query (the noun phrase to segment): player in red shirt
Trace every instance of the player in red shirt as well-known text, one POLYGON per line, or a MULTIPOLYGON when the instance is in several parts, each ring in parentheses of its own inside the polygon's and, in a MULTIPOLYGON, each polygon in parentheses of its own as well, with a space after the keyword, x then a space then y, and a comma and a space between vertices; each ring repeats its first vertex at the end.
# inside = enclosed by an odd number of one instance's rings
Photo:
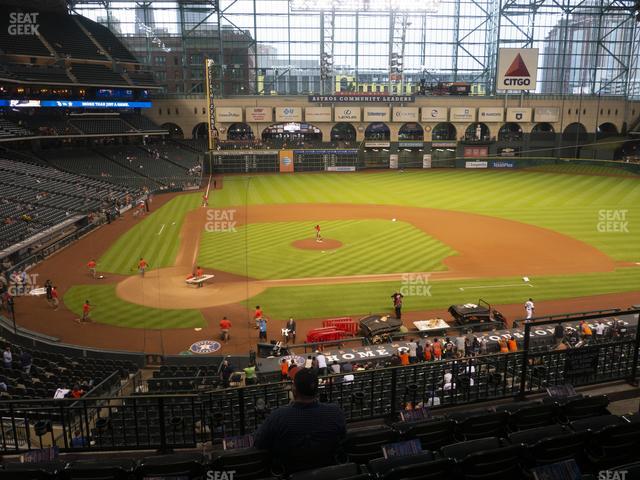
MULTIPOLYGON (((199 279, 203 277, 204 273, 203 269, 199 266, 198 265, 195 275, 196 279, 199 279)), ((198 284, 198 288, 204 287, 203 286, 203 282, 199 282, 198 284)))
POLYGON ((59 297, 58 293, 57 288, 56 286, 53 286, 51 290, 51 303, 54 307, 54 310, 57 310, 59 306, 59 297))
POLYGON ((259 327, 259 321, 263 316, 263 312, 259 305, 255 307, 254 317, 255 323, 255 328, 258 329, 259 327))
POLYGON ((83 309, 82 322, 86 322, 90 321, 89 318, 91 307, 89 300, 86 300, 83 306, 83 309))
POLYGON ((230 339, 229 331, 232 326, 231 322, 228 320, 226 316, 220 321, 221 336, 222 340, 226 342, 230 339))
POLYGON ((147 269, 149 265, 143 257, 141 257, 138 263, 138 270, 142 277, 144 277, 146 269, 147 269))
POLYGON ((87 267, 89 271, 89 272, 94 279, 96 278, 96 274, 97 272, 96 270, 97 264, 95 260, 96 259, 92 259, 87 263, 87 267))
POLYGON ((319 224, 318 224, 314 227, 316 234, 316 241, 321 241, 321 237, 320 232, 321 229, 319 224))

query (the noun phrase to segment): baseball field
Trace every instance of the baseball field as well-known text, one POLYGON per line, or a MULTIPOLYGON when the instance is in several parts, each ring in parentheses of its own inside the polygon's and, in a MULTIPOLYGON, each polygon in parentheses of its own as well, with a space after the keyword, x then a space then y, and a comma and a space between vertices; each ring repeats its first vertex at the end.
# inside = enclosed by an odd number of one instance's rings
POLYGON ((275 324, 292 316, 302 323, 328 317, 391 311, 390 295, 398 290, 405 294, 404 311, 418 319, 424 312, 443 311, 451 304, 473 302, 482 297, 495 305, 521 305, 529 296, 540 302, 590 297, 589 307, 614 307, 606 294, 619 294, 622 303, 637 293, 640 282, 640 177, 616 168, 569 165, 512 171, 447 170, 362 173, 226 176, 221 188, 211 191, 207 208, 202 206, 202 192, 177 195, 152 204, 152 214, 119 227, 116 240, 80 246, 83 256, 95 256, 104 279, 94 281, 86 273, 86 258, 75 258, 67 280, 61 280, 64 306, 76 318, 87 298, 95 305, 91 315, 94 324, 141 329, 202 329, 213 333, 222 314, 244 322, 257 304, 275 324), (187 287, 185 281, 198 265, 216 277, 202 288, 187 287), (136 264, 142 256, 151 266, 143 278, 138 274, 136 264), (317 241, 314 226, 319 225, 321 241, 317 241))

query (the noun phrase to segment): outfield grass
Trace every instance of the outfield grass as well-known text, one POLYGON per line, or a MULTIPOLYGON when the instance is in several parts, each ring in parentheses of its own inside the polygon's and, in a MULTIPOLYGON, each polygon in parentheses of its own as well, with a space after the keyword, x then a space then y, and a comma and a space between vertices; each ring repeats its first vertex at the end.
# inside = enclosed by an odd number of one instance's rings
POLYGON ((620 292, 635 291, 640 283, 640 268, 623 268, 611 273, 570 276, 552 276, 530 278, 533 287, 526 286, 521 277, 514 277, 476 280, 472 281, 455 280, 432 282, 425 286, 421 278, 415 278, 408 282, 386 282, 270 288, 249 300, 249 305, 261 305, 268 318, 284 320, 292 316, 297 319, 322 318, 341 316, 347 314, 356 316, 391 311, 391 293, 404 288, 405 294, 403 309, 407 311, 416 311, 448 307, 453 304, 473 303, 482 297, 494 304, 524 303, 531 296, 537 301, 541 301, 620 292), (516 285, 504 288, 500 285, 516 285))
POLYGON ((589 175, 570 175, 542 172, 500 171, 450 170, 367 173, 306 174, 284 175, 260 175, 249 177, 225 177, 224 189, 213 192, 212 201, 215 207, 244 205, 246 190, 249 204, 326 203, 345 203, 417 206, 477 213, 519 221, 554 230, 593 245, 616 260, 639 261, 640 229, 640 179, 636 176, 627 178, 589 175), (602 232, 597 229, 602 210, 626 210, 630 233, 602 232))
POLYGON ((593 165, 586 164, 582 165, 578 164, 550 164, 548 165, 543 165, 527 167, 524 170, 531 171, 556 173, 590 175, 610 175, 630 177, 639 177, 636 173, 614 165, 613 166, 593 165))
POLYGON ((140 257, 144 257, 153 269, 173 265, 179 248, 179 234, 185 216, 187 212, 196 208, 201 204, 201 193, 190 194, 177 196, 145 218, 118 239, 98 261, 98 267, 100 271, 126 275, 133 274, 137 271, 136 267, 140 257))
POLYGON ((322 221, 322 233, 325 237, 343 242, 343 246, 335 250, 302 250, 291 245, 293 241, 314 238, 313 222, 277 222, 252 224, 238 228, 236 232, 208 232, 203 234, 198 261, 200 265, 260 279, 295 278, 409 272, 420 272, 445 270, 442 259, 457 253, 449 247, 406 222, 383 220, 353 220, 349 221, 322 221))
POLYGON ((64 296, 64 305, 81 318, 83 305, 87 298, 94 307, 91 313, 91 318, 94 322, 117 326, 132 328, 157 329, 206 327, 206 323, 200 311, 194 310, 180 310, 156 309, 126 302, 117 297, 115 290, 116 285, 81 285, 71 287, 64 296))

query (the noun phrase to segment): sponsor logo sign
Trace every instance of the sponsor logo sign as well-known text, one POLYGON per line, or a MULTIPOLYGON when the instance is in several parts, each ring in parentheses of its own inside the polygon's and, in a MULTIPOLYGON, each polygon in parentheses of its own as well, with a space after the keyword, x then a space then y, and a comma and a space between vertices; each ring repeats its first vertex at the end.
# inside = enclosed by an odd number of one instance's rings
POLYGON ((496 107, 482 107, 484 108, 479 108, 478 121, 483 122, 504 122, 504 109, 496 107))
POLYGON ((422 148, 425 144, 421 141, 400 141, 398 144, 400 148, 422 148))
POLYGON ((242 107, 218 107, 215 112, 215 117, 217 122, 221 123, 225 123, 242 122, 242 107))
POLYGON ((367 141, 369 142, 365 142, 365 147, 368 148, 386 148, 390 147, 390 142, 388 141, 367 141))
POLYGON ((534 48, 528 49, 506 48, 500 48, 498 58, 498 71, 497 88, 500 90, 536 90, 536 83, 538 60, 538 49, 534 48))
POLYGON ((465 168, 474 169, 488 168, 488 162, 486 161, 466 161, 465 164, 465 168))
POLYGON ((276 107, 275 112, 275 118, 276 122, 302 122, 302 107, 276 107))
POLYGON ((515 162, 505 161, 495 161, 491 164, 493 168, 515 168, 515 162))
POLYGON ((425 169, 429 168, 432 168, 432 155, 430 154, 423 154, 423 168, 425 169))
POLYGON ((333 172, 352 172, 356 171, 356 167, 354 166, 327 166, 324 171, 333 172))
POLYGON ((390 154, 389 159, 390 163, 389 164, 389 168, 392 169, 398 169, 399 158, 398 154, 390 154))
POLYGON ((390 119, 390 109, 387 107, 374 107, 368 108, 367 106, 364 110, 364 121, 369 122, 388 122, 390 119))
POLYGON ((448 119, 448 107, 422 107, 421 112, 421 122, 446 122, 448 119))
POLYGON ((419 116, 419 109, 416 107, 393 107, 393 122, 418 122, 419 116))
POLYGON ((450 120, 456 122, 460 122, 475 121, 476 117, 476 109, 468 107, 455 107, 450 109, 450 120))
POLYGON ((361 111, 360 107, 335 107, 334 111, 334 115, 335 121, 360 121, 361 117, 361 111))
POLYGON ((507 122, 518 122, 527 123, 531 122, 532 112, 532 108, 507 108, 507 122))
POLYGON ((247 122, 268 123, 273 122, 273 111, 271 107, 252 107, 245 109, 246 118, 247 122))
POLYGON ((442 142, 432 142, 432 148, 450 148, 454 149, 458 146, 456 141, 444 142, 440 141, 442 142))
POLYGON ((534 118, 536 122, 558 122, 560 117, 560 112, 558 107, 537 107, 534 111, 534 118))
POLYGON ((192 344, 189 349, 192 353, 201 354, 209 354, 213 353, 217 351, 221 348, 221 344, 219 342, 212 340, 202 340, 204 341, 199 341, 192 344))
POLYGON ((305 122, 332 122, 332 114, 331 107, 305 107, 305 122))

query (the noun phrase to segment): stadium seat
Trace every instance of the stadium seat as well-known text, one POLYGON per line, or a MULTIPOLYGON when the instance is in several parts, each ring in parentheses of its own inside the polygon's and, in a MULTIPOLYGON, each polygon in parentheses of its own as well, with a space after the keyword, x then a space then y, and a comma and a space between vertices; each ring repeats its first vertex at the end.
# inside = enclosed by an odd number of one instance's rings
POLYGON ((129 480, 134 472, 136 463, 132 460, 126 460, 114 459, 108 460, 81 460, 70 462, 61 473, 61 478, 65 480, 129 480))
POLYGON ((316 469, 303 471, 292 474, 289 478, 291 480, 352 480, 370 478, 366 473, 362 476, 358 465, 354 463, 345 463, 316 469))
POLYGON ((382 457, 382 446, 395 441, 398 439, 397 433, 389 427, 383 426, 375 426, 373 427, 366 427, 349 430, 343 443, 343 449, 349 461, 362 464, 376 458, 382 457))
POLYGON ((589 439, 587 445, 587 456, 590 463, 595 467, 602 468, 611 467, 615 465, 637 459, 640 451, 640 423, 623 423, 603 427, 598 431, 593 433, 589 439))
POLYGON ((202 455, 196 454, 175 454, 171 455, 166 455, 142 458, 136 471, 138 477, 151 477, 178 477, 188 479, 194 479, 198 478, 204 474, 203 460, 202 455))
POLYGON ((584 418, 600 415, 606 415, 611 413, 607 409, 609 402, 607 395, 598 395, 579 398, 568 402, 561 406, 561 410, 560 414, 562 419, 567 422, 584 418))
POLYGON ((383 476, 392 469, 399 467, 425 463, 433 461, 436 458, 433 453, 428 451, 412 455, 388 458, 377 458, 369 461, 367 465, 369 472, 379 476, 383 476))
POLYGON ((242 449, 226 451, 216 455, 212 459, 210 466, 211 470, 226 471, 235 471, 235 478, 238 480, 249 480, 258 479, 270 475, 270 471, 271 461, 269 452, 260 450, 253 448, 242 449))
POLYGON ((546 404, 536 403, 524 406, 509 412, 508 424, 511 431, 516 431, 539 427, 553 424, 557 421, 558 409, 557 404, 553 403, 546 404))
POLYGON ((613 415, 600 415, 598 416, 585 418, 568 423, 571 429, 577 432, 582 432, 589 431, 593 433, 596 433, 607 427, 627 423, 623 418, 613 415))
POLYGON ((474 452, 497 449, 503 446, 499 438, 497 437, 488 437, 479 439, 455 443, 445 446, 440 449, 440 454, 445 458, 450 458, 454 460, 461 460, 474 452))
POLYGON ((58 472, 62 471, 64 467, 64 464, 59 462, 48 462, 44 463, 8 463, 4 465, 3 469, 0 469, 0 479, 5 480, 54 480, 58 479, 58 472))
POLYGON ((496 436, 500 437, 506 435, 509 415, 505 412, 491 412, 482 411, 466 414, 456 413, 447 417, 453 419, 456 423, 455 429, 457 437, 461 440, 471 440, 491 436, 496 436))
POLYGON ((393 425, 393 428, 399 432, 402 439, 406 440, 416 438, 420 440, 423 450, 436 450, 443 446, 454 442, 455 438, 454 434, 455 422, 449 419, 433 419, 424 421, 408 422, 400 422, 393 425))
POLYGON ((509 435, 509 440, 514 444, 522 444, 527 446, 527 466, 543 465, 550 464, 565 460, 574 459, 580 465, 584 465, 584 451, 585 443, 588 437, 588 433, 584 432, 573 432, 567 427, 560 425, 553 425, 521 431, 513 433, 509 435))
POLYGON ((501 480, 522 477, 522 457, 523 449, 521 445, 509 445, 489 450, 478 451, 467 456, 459 462, 459 467, 462 472, 462 478, 472 480, 501 480))

